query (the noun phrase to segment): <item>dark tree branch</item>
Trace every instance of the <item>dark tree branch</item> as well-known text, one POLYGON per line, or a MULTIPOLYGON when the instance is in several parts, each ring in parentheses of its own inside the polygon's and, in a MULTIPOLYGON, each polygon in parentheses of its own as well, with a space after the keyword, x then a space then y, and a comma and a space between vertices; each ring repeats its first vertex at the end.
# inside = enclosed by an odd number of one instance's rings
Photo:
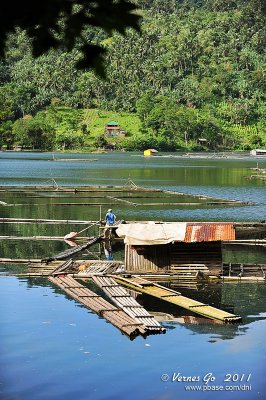
POLYGON ((139 31, 140 16, 136 13, 137 7, 128 0, 41 0, 36 2, 36 0, 26 0, 19 2, 15 2, 12 0, 5 0, 1 6, 0 23, 0 56, 4 57, 7 36, 10 32, 14 32, 17 26, 24 29, 32 40, 32 51, 34 56, 38 57, 52 48, 57 48, 64 45, 69 52, 73 49, 78 40, 81 44, 80 49, 83 54, 82 58, 78 64, 78 68, 93 68, 100 76, 104 76, 103 58, 105 50, 100 46, 89 43, 85 40, 83 33, 84 29, 89 25, 103 29, 106 33, 111 34, 115 31, 124 34, 129 27, 139 31), (60 20, 64 20, 63 27, 59 23, 60 20))

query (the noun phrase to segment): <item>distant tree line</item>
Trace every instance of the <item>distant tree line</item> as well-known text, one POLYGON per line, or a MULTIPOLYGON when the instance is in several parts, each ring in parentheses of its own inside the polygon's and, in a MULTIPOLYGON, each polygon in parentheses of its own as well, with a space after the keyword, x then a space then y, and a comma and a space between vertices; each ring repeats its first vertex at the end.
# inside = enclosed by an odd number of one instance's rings
POLYGON ((0 61, 0 146, 9 146, 16 143, 42 149, 53 149, 65 143, 68 148, 77 148, 85 144, 90 127, 82 122, 82 109, 95 108, 104 110, 127 111, 138 115, 142 124, 141 133, 133 133, 118 145, 127 149, 139 150, 148 145, 163 150, 194 149, 230 149, 247 150, 251 148, 266 146, 266 116, 265 95, 266 91, 265 50, 266 46, 265 19, 265 3, 261 0, 226 0, 183 0, 135 0, 136 5, 140 8, 139 13, 142 17, 141 34, 132 29, 127 30, 126 36, 116 33, 111 36, 106 32, 90 26, 86 27, 84 34, 92 43, 105 49, 106 80, 101 79, 89 70, 80 70, 75 67, 82 55, 78 44, 68 53, 63 47, 51 50, 37 58, 32 57, 32 40, 22 28, 9 35, 6 47, 6 57, 0 61), (74 110, 67 121, 57 120, 56 106, 55 101, 74 110), (60 129, 55 131, 59 123, 60 129))

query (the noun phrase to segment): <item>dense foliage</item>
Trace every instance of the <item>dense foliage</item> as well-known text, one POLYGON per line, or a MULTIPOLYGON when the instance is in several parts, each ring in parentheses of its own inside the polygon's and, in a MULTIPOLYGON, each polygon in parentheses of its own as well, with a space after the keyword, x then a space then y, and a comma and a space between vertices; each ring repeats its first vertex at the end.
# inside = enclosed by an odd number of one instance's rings
MULTIPOLYGON (((135 129, 131 126, 124 140, 112 138, 113 142, 117 141, 117 147, 135 150, 150 146, 163 150, 191 149, 240 150, 266 146, 266 120, 265 91, 266 87, 265 54, 266 43, 264 2, 259 0, 249 1, 217 0, 187 1, 139 0, 135 1, 142 10, 142 34, 128 29, 126 36, 115 34, 111 37, 96 29, 88 28, 86 33, 92 43, 99 44, 106 49, 107 80, 100 80, 92 72, 76 70, 75 65, 80 56, 78 47, 67 53, 62 50, 54 50, 34 60, 31 55, 31 41, 21 29, 9 37, 6 58, 0 65, 0 145, 18 144, 41 149, 91 147, 111 141, 104 137, 104 123, 101 133, 93 128, 90 119, 86 118, 88 109, 130 112, 134 121, 138 117, 141 122, 135 129), (68 112, 59 112, 63 105, 68 112)), ((124 130, 128 129, 118 120, 124 130)))

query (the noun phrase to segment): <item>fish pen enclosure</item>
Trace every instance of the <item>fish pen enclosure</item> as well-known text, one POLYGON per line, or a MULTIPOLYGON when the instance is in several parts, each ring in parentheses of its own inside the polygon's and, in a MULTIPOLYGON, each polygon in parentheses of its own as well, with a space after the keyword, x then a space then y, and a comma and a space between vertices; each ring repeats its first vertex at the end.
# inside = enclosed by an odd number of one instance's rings
POLYGON ((137 246, 125 245, 125 269, 132 272, 175 273, 186 271, 200 272, 205 274, 218 275, 221 273, 222 265, 222 250, 221 241, 209 242, 189 243, 177 242, 172 244, 148 246, 137 246))
MULTIPOLYGON (((188 194, 155 188, 149 188, 137 186, 131 181, 125 181, 125 186, 58 186, 54 185, 24 186, 0 186, 1 228, 1 236, 15 237, 31 237, 35 236, 46 237, 63 237, 68 233, 65 225, 71 225, 71 231, 81 231, 80 225, 84 225, 104 221, 107 210, 112 208, 119 221, 163 221, 176 220, 177 209, 183 212, 190 210, 197 210, 222 209, 226 207, 241 207, 250 203, 219 198, 188 194)), ((89 238, 99 235, 99 228, 95 225, 89 232, 89 238)))
MULTIPOLYGON (((99 215, 98 209, 100 205, 105 208, 116 207, 123 208, 136 207, 140 208, 173 207, 196 207, 231 206, 238 206, 251 204, 248 202, 243 202, 234 200, 175 192, 162 189, 139 187, 131 181, 122 186, 0 186, 0 194, 1 200, 0 205, 6 207, 5 211, 8 215, 7 209, 11 213, 13 217, 22 217, 23 212, 21 210, 30 208, 37 218, 48 218, 52 207, 54 219, 64 219, 64 207, 69 207, 68 211, 78 209, 79 211, 79 219, 84 219, 81 207, 88 207, 96 208, 97 216, 99 215), (46 208, 49 213, 45 214, 44 209, 46 208), (20 215, 17 211, 20 210, 20 215)), ((71 211, 71 218, 76 220, 75 211, 71 211)))

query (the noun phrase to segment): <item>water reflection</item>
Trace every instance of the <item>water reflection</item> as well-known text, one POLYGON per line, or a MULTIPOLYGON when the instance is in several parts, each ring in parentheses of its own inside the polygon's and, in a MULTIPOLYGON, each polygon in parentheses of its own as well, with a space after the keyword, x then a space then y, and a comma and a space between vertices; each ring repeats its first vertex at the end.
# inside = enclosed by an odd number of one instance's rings
POLYGON ((238 336, 245 335, 249 329, 249 325, 256 321, 266 319, 266 306, 265 302, 266 288, 265 284, 247 283, 234 283, 195 285, 192 287, 190 283, 189 285, 174 283, 163 283, 163 285, 178 291, 183 295, 232 313, 243 316, 242 323, 238 324, 224 324, 218 321, 214 321, 195 315, 189 311, 146 295, 135 294, 137 301, 141 303, 145 308, 156 315, 159 320, 162 321, 164 327, 168 330, 174 329, 179 324, 183 324, 185 329, 193 333, 210 335, 209 342, 214 343, 220 340, 231 340, 238 336))
MULTIPOLYGON (((184 395, 184 388, 181 384, 161 383, 160 374, 178 372, 186 376, 201 375, 211 371, 216 377, 219 384, 226 373, 252 373, 253 397, 232 397, 228 392, 220 399, 247 399, 262 400, 264 392, 265 368, 264 362, 265 346, 262 332, 265 327, 265 321, 258 319, 266 315, 265 296, 265 285, 249 284, 245 287, 239 285, 227 284, 211 287, 207 295, 211 300, 233 305, 236 310, 240 301, 247 301, 249 292, 254 300, 245 314, 245 318, 253 317, 255 322, 235 325, 218 325, 203 321, 195 325, 190 317, 183 316, 188 323, 164 321, 167 331, 166 335, 150 336, 145 340, 139 337, 132 343, 116 329, 69 297, 45 278, 28 279, 4 278, 4 284, 0 293, 0 308, 8 304, 8 311, 2 313, 3 326, 0 331, 1 343, 1 364, 5 385, 3 389, 4 398, 17 398, 26 393, 27 400, 43 399, 47 398, 72 400, 78 386, 81 399, 100 400, 110 398, 135 400, 136 394, 135 385, 138 389, 137 398, 142 400, 168 397, 171 400, 178 398, 194 399, 195 397, 184 395), (114 385, 105 385, 111 379, 114 385), (262 396, 255 395, 261 390, 262 396), (42 394, 40 398, 39 387, 42 394)), ((208 286, 188 290, 192 293, 208 292, 208 286)), ((88 286, 93 290, 97 290, 91 281, 88 286)), ((210 397, 200 395, 196 398, 203 400, 210 397)))
POLYGON ((102 245, 104 254, 105 254, 106 260, 110 261, 114 259, 113 255, 112 250, 111 240, 105 239, 106 240, 102 241, 102 245))
MULTIPOLYGON (((180 323, 186 330, 192 334, 209 335, 208 342, 213 343, 221 341, 231 340, 239 336, 245 335, 248 331, 252 323, 266 319, 266 306, 265 302, 266 290, 266 285, 262 284, 248 283, 234 283, 199 285, 195 288, 187 287, 183 284, 173 284, 165 283, 164 285, 178 291, 183 295, 224 310, 242 316, 242 322, 237 324, 225 324, 220 321, 213 321, 206 318, 195 315, 188 310, 176 306, 147 295, 140 294, 130 291, 131 295, 160 321, 165 328, 167 332, 177 328, 180 323)), ((26 283, 28 289, 40 287, 51 287, 55 293, 73 302, 74 301, 78 307, 84 308, 59 288, 54 286, 45 278, 24 278, 19 281, 26 283)), ((110 302, 110 299, 93 281, 82 281, 83 284, 110 302)))

